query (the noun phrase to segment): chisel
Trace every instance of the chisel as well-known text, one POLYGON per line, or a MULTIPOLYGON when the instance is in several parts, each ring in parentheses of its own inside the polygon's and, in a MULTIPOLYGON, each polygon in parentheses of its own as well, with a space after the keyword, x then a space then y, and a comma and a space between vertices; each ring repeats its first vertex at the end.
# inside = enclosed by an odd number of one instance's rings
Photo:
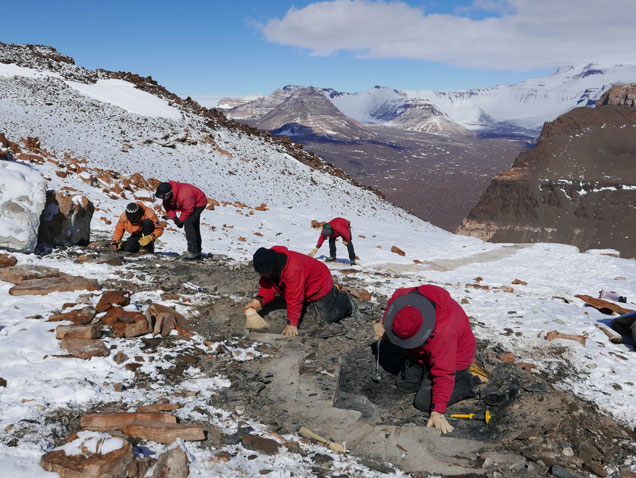
POLYGON ((460 418, 474 420, 479 420, 483 421, 487 424, 492 420, 492 416, 489 410, 487 410, 483 413, 479 413, 457 414, 451 414, 450 417, 453 418, 460 418))

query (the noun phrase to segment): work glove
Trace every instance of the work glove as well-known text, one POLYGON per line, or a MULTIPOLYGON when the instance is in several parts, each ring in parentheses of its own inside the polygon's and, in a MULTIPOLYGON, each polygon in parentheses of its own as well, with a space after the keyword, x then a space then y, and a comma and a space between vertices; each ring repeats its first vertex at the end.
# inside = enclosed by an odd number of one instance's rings
POLYGON ((314 257, 318 250, 318 248, 316 247, 308 254, 310 257, 314 257))
POLYGON ((149 245, 154 239, 155 238, 151 235, 145 235, 140 238, 139 241, 138 240, 140 246, 145 247, 149 245))
POLYGON ((377 323, 373 324, 374 337, 374 341, 376 341, 376 342, 381 338, 382 338, 385 332, 382 321, 377 323))
POLYGON ((253 299, 244 307, 244 311, 251 308, 258 311, 261 307, 262 309, 262 303, 257 299, 253 299))
POLYGON ((427 423, 427 428, 433 427, 441 430, 442 435, 453 431, 455 429, 447 421, 445 415, 439 412, 431 411, 429 419, 427 423))
POLYGON ((297 326, 295 326, 287 325, 285 329, 282 331, 282 335, 291 336, 298 336, 298 330, 297 326))
POLYGON ((348 245, 348 242, 343 240, 343 245, 346 246, 348 245))
POLYGON ((114 241, 110 243, 110 248, 112 252, 117 252, 118 250, 118 243, 114 241))
POLYGON ((183 226, 183 222, 181 221, 177 218, 175 218, 174 221, 175 225, 179 228, 182 228, 183 226))

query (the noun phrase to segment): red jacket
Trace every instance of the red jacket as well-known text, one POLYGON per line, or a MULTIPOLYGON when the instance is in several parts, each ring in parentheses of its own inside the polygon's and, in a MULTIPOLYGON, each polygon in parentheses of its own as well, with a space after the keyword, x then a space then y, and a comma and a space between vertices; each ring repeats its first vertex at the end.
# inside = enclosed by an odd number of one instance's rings
POLYGON ((287 262, 281 274, 281 280, 278 284, 266 277, 261 277, 259 283, 260 287, 257 296, 264 305, 272 302, 277 294, 282 295, 285 299, 287 307, 287 318, 289 325, 298 326, 302 308, 304 303, 316 301, 327 295, 333 287, 333 279, 327 266, 323 263, 304 254, 291 251, 283 246, 275 246, 270 249, 287 256, 287 262))
MULTIPOLYGON (((328 222, 327 224, 331 225, 335 232, 329 237, 333 237, 335 239, 341 236, 345 242, 351 242, 350 221, 340 217, 337 217, 328 222)), ((320 248, 325 240, 326 236, 324 236, 321 231, 317 244, 317 247, 320 248)))
POLYGON ((204 193, 197 187, 187 183, 181 183, 173 181, 168 181, 173 191, 172 198, 168 201, 163 201, 163 206, 168 216, 174 220, 177 216, 176 212, 181 212, 179 219, 182 222, 192 215, 196 207, 207 206, 207 199, 204 193))
POLYGON ((387 311, 393 300, 417 289, 420 293, 434 303, 436 308, 436 319, 434 328, 428 340, 421 347, 409 351, 410 355, 414 357, 430 371, 433 379, 432 400, 432 410, 441 413, 445 413, 447 404, 454 388, 456 371, 463 370, 469 367, 474 359, 476 347, 476 342, 470 326, 468 318, 461 306, 454 300, 446 290, 440 287, 431 285, 423 285, 416 288, 405 288, 396 290, 387 305, 387 311))

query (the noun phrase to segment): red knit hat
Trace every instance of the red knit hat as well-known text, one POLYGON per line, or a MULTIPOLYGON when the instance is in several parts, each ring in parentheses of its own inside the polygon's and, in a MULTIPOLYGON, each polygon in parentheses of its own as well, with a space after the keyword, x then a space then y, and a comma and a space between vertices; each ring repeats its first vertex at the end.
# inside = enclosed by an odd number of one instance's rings
POLYGON ((424 296, 417 292, 413 292, 400 296, 394 300, 387 310, 383 320, 385 331, 391 343, 405 349, 414 349, 424 344, 431 334, 435 324, 435 307, 431 301, 424 296))
POLYGON ((404 307, 397 312, 392 323, 392 330, 396 336, 404 340, 413 337, 421 328, 423 321, 421 312, 414 306, 409 305, 404 307))

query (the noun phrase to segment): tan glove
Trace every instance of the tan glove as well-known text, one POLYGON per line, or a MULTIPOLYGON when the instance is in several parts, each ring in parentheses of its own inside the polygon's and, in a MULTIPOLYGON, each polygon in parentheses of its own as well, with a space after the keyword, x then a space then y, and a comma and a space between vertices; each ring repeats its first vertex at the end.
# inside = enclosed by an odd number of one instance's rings
POLYGON ((154 242, 154 237, 151 235, 145 235, 147 236, 142 236, 138 241, 140 246, 145 247, 149 245, 153 240, 154 242))
POLYGON ((373 324, 374 337, 374 341, 378 340, 384 335, 385 331, 382 321, 377 323, 373 324))
POLYGON ((310 257, 314 257, 318 250, 318 248, 316 247, 308 254, 310 257))
POLYGON ((298 336, 298 328, 295 326, 287 325, 285 329, 282 331, 282 335, 291 336, 298 336))
POLYGON ((346 246, 348 245, 348 242, 343 240, 343 245, 346 246))
POLYGON ((262 309, 262 303, 257 299, 253 299, 244 307, 244 311, 251 308, 258 311, 261 307, 262 309))
POLYGON ((444 434, 452 432, 454 429, 447 421, 445 415, 439 412, 431 411, 429 419, 427 423, 427 428, 433 427, 441 430, 441 433, 444 434))

